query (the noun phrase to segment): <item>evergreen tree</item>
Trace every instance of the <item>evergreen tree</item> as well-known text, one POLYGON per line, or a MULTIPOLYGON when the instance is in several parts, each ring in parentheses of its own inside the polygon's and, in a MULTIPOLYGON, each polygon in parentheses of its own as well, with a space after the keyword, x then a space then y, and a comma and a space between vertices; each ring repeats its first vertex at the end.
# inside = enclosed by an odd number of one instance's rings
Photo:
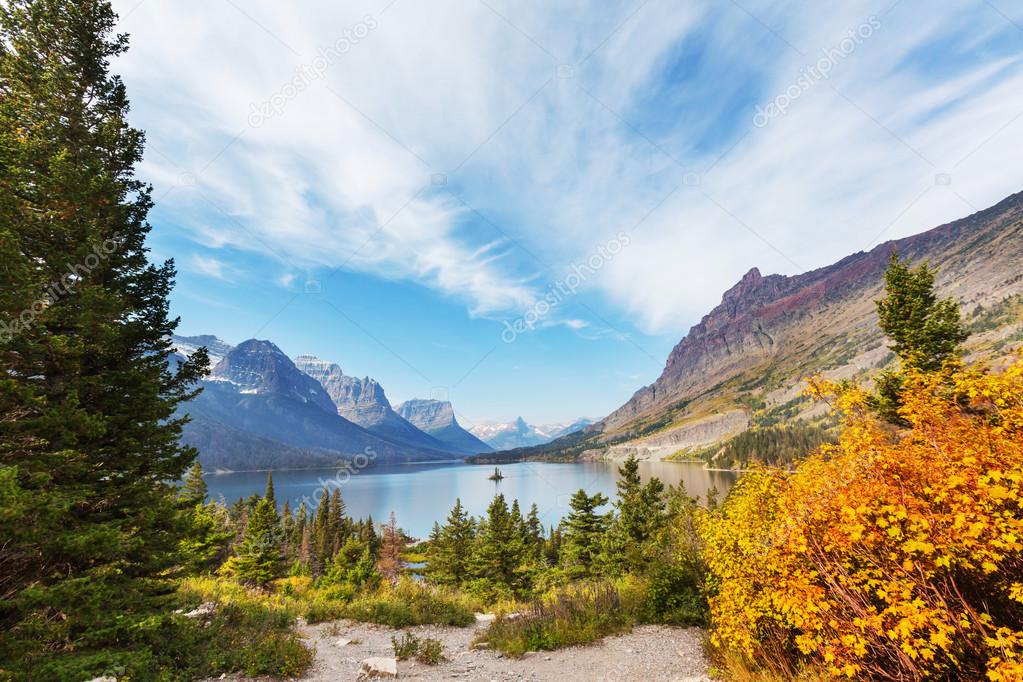
POLYGON ((226 508, 217 503, 204 504, 199 502, 191 510, 189 531, 180 544, 180 552, 183 562, 190 572, 197 573, 211 571, 223 562, 227 555, 228 547, 235 534, 226 508))
POLYGON ((439 537, 436 542, 431 544, 428 568, 430 579, 441 584, 459 585, 469 578, 469 566, 475 533, 475 525, 462 506, 460 500, 456 497, 456 502, 449 515, 445 525, 441 528, 439 537))
POLYGON ((533 502, 526 520, 527 535, 534 558, 538 559, 542 557, 544 545, 544 530, 540 519, 537 505, 533 502))
POLYGON ((523 585, 524 551, 513 517, 502 494, 497 494, 488 509, 486 518, 480 522, 470 563, 472 575, 486 588, 493 588, 514 591, 521 589, 523 585))
POLYGON ((272 469, 268 473, 266 484, 264 498, 270 501, 274 506, 275 511, 276 509, 276 503, 272 469))
POLYGON ((957 357, 968 333, 961 322, 958 306, 952 298, 938 299, 934 289, 934 272, 926 263, 913 270, 893 251, 885 277, 885 297, 876 303, 880 327, 892 342, 890 347, 901 359, 905 367, 912 367, 927 372, 937 372, 946 361, 957 357))
POLYGON ((428 537, 428 545, 435 548, 441 539, 442 529, 439 522, 435 521, 428 537))
POLYGON ((243 582, 260 586, 264 586, 281 575, 282 559, 276 509, 270 498, 263 498, 257 505, 250 519, 242 541, 238 547, 237 554, 226 563, 223 571, 243 582))
POLYGON ((290 560, 294 558, 294 554, 293 550, 295 546, 292 541, 296 522, 288 501, 286 500, 282 509, 280 519, 280 534, 282 546, 282 550, 286 558, 290 560))
POLYGON ((205 503, 208 492, 208 488, 203 478, 201 465, 198 460, 195 460, 186 474, 182 485, 178 493, 179 497, 185 505, 192 507, 196 505, 205 503))
POLYGON ((374 555, 380 550, 380 540, 376 533, 375 526, 371 515, 368 515, 360 531, 360 537, 368 546, 374 555))
POLYGON ((346 508, 340 494, 340 490, 336 487, 331 495, 329 513, 330 533, 332 550, 336 551, 344 542, 344 537, 348 535, 349 530, 345 514, 346 508))
MULTIPOLYGON (((876 302, 880 328, 892 342, 890 348, 899 357, 903 369, 913 369, 925 372, 938 372, 949 361, 957 358, 969 333, 961 322, 958 306, 952 298, 938 299, 934 289, 934 272, 926 263, 912 270, 893 250, 885 278, 885 296, 876 302)), ((893 423, 905 424, 898 414, 903 381, 900 372, 884 371, 877 379, 875 405, 882 416, 893 423)))
POLYGON ((332 539, 330 533, 330 505, 329 492, 324 488, 317 504, 312 528, 313 544, 313 564, 312 569, 314 575, 319 575, 328 564, 333 555, 332 539))
POLYGON ((618 520, 623 532, 627 538, 637 539, 642 537, 645 523, 639 503, 641 494, 642 486, 637 458, 631 454, 618 469, 619 477, 617 484, 617 499, 615 503, 619 516, 618 520))
POLYGON ((572 497, 570 503, 571 511, 565 524, 563 543, 561 549, 561 563, 571 577, 584 577, 589 575, 599 548, 601 537, 607 526, 607 518, 595 512, 597 508, 607 503, 609 498, 600 493, 590 496, 581 488, 572 497))
POLYGON ((168 313, 168 297, 175 275, 174 263, 149 264, 146 244, 152 190, 135 176, 134 165, 142 158, 144 135, 127 124, 129 104, 122 81, 108 72, 109 62, 127 49, 127 36, 114 34, 116 17, 107 1, 9 0, 0 4, 0 285, 0 505, 3 552, 0 585, 0 661, 14 661, 40 679, 57 679, 48 666, 60 665, 58 659, 113 644, 120 650, 136 639, 137 626, 162 611, 189 518, 175 487, 197 454, 179 443, 184 420, 174 416, 177 406, 195 395, 195 383, 208 369, 204 348, 174 370, 169 369, 170 336, 178 324, 168 313))

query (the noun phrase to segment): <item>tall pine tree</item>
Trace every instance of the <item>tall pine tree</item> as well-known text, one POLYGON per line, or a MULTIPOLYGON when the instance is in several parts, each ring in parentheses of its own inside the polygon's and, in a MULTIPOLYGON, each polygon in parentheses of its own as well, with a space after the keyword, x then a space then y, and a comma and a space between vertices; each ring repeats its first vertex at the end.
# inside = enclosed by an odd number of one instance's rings
POLYGON ((950 361, 954 361, 960 353, 962 344, 968 337, 968 332, 962 324, 957 303, 951 298, 939 299, 934 289, 935 272, 925 263, 913 269, 893 251, 885 275, 885 296, 876 302, 880 328, 891 341, 890 349, 900 358, 901 371, 883 371, 876 380, 877 392, 875 404, 880 414, 887 420, 897 424, 906 424, 898 413, 903 382, 902 371, 938 372, 950 361))
POLYGON ((161 606, 187 523, 175 486, 197 453, 178 444, 183 421, 175 416, 176 406, 194 396, 194 384, 209 366, 204 349, 174 371, 169 370, 170 336, 178 324, 167 312, 175 271, 172 261, 154 266, 147 259, 148 212, 152 204, 150 188, 135 176, 134 167, 142 157, 144 135, 127 124, 128 101, 122 81, 108 72, 109 61, 127 49, 127 36, 113 34, 116 18, 108 2, 100 0, 10 0, 0 4, 0 268, 0 533, 4 543, 0 585, 0 660, 16 659, 42 679, 53 678, 45 670, 59 657, 117 642, 119 647, 161 606))
POLYGON ((281 540, 276 507, 269 498, 264 497, 257 504, 250 518, 236 555, 225 564, 222 570, 243 582, 259 586, 264 586, 281 575, 283 561, 281 540))
POLYGON ((594 560, 598 552, 600 540, 607 526, 606 518, 596 512, 597 508, 607 503, 609 498, 599 492, 590 497, 583 489, 579 489, 570 500, 570 513, 566 522, 560 559, 568 574, 573 577, 585 577, 590 575, 594 560))

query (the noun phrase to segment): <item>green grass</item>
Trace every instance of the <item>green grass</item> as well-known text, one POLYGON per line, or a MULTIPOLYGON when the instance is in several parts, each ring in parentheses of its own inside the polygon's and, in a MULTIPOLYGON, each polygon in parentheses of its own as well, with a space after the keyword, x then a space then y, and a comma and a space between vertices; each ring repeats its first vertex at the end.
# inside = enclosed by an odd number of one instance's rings
POLYGON ((522 613, 499 617, 483 632, 477 636, 476 643, 483 643, 510 656, 518 657, 529 651, 550 650, 593 642, 606 636, 631 630, 635 620, 623 606, 618 590, 608 582, 569 586, 530 604, 522 613))
POLYGON ((311 666, 314 654, 293 629, 294 615, 284 602, 267 600, 256 594, 247 594, 244 588, 214 588, 215 581, 197 580, 184 583, 165 613, 152 616, 135 629, 115 647, 97 651, 84 651, 74 647, 52 652, 43 660, 26 661, 24 669, 12 668, 0 669, 0 680, 85 680, 107 675, 116 679, 173 682, 216 677, 224 673, 239 673, 249 676, 267 675, 280 678, 299 677, 311 666), (189 612, 203 601, 216 601, 218 605, 208 617, 190 618, 174 610, 189 612), (212 599, 215 592, 228 594, 225 599, 212 599))
POLYGON ((467 626, 475 621, 475 611, 478 606, 473 600, 456 592, 422 585, 410 579, 404 579, 395 586, 385 586, 374 592, 358 596, 344 607, 342 616, 359 621, 376 623, 398 628, 428 624, 467 626))

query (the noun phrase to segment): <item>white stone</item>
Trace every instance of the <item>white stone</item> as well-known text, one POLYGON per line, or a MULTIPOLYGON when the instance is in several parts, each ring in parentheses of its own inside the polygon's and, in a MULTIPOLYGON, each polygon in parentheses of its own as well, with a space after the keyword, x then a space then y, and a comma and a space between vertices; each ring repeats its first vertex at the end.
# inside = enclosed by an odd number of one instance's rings
POLYGON ((475 618, 477 623, 488 623, 493 621, 496 619, 496 615, 492 613, 476 613, 475 618))
POLYGON ((343 647, 347 646, 352 643, 352 640, 347 638, 341 638, 335 641, 335 645, 339 647, 343 647))
POLYGON ((359 675, 359 679, 374 678, 397 678, 397 660, 392 657, 372 657, 363 660, 361 664, 361 669, 359 675))
POLYGON ((215 603, 211 602, 204 602, 195 609, 183 615, 189 618, 203 618, 213 614, 216 607, 215 603))

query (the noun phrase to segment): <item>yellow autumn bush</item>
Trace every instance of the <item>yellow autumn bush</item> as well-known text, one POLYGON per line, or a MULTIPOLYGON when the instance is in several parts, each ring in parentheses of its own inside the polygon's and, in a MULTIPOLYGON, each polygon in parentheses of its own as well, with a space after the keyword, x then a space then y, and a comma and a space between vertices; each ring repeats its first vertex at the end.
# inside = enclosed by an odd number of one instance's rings
POLYGON ((746 473, 718 512, 705 516, 701 526, 710 574, 713 643, 785 676, 810 667, 849 678, 1023 680, 1023 358, 1000 373, 958 368, 931 375, 907 373, 901 415, 910 426, 901 430, 879 420, 869 406, 869 395, 861 389, 812 380, 811 391, 837 409, 843 421, 839 440, 802 461, 792 474, 764 467, 746 473))

